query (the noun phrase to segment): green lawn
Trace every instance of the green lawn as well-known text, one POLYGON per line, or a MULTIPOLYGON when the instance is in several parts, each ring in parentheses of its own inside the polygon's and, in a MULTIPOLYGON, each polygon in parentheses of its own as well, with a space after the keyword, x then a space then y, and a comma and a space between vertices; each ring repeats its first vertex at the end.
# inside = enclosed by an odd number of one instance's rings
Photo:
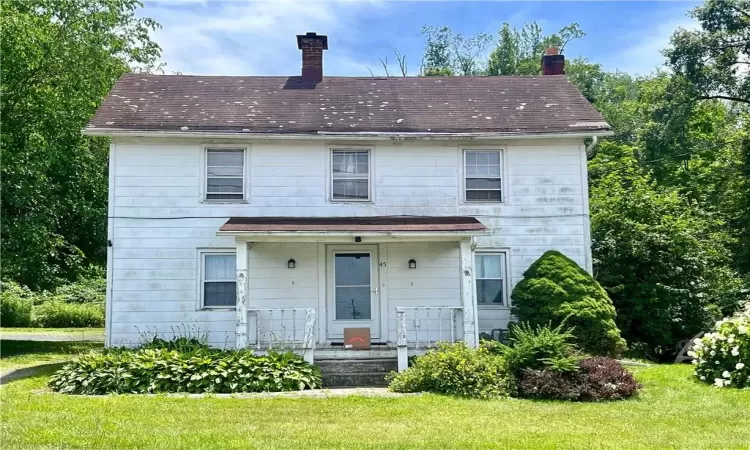
MULTIPOLYGON (((747 448, 750 441, 750 391, 721 390, 691 381, 691 366, 663 365, 637 369, 637 377, 645 387, 638 399, 615 403, 579 404, 508 399, 486 401, 457 399, 431 395, 390 398, 353 397, 320 399, 266 398, 262 399, 210 398, 201 399, 148 396, 71 397, 46 391, 45 383, 51 369, 34 377, 14 381, 0 388, 1 413, 0 440, 4 448, 146 448, 150 449, 205 448, 515 448, 747 448)), ((32 348, 38 355, 51 355, 32 348)))
POLYGON ((41 341, 31 341, 9 340, 2 339, 0 342, 0 369, 4 373, 10 370, 34 365, 58 362, 67 360, 79 353, 87 351, 93 348, 100 348, 104 345, 100 342, 72 341, 51 342, 41 341))
POLYGON ((2 327, 0 329, 0 333, 29 333, 52 334, 67 334, 74 333, 95 334, 104 335, 104 328, 26 328, 2 327))

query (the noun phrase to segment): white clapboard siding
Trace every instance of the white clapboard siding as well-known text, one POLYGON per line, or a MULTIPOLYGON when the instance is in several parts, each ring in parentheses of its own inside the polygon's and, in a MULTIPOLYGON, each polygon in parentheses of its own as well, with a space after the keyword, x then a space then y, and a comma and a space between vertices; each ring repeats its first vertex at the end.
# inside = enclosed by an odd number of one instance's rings
MULTIPOLYGON (((371 149, 371 202, 351 203, 330 201, 330 150, 326 144, 314 142, 235 142, 230 145, 248 148, 245 172, 247 198, 241 202, 213 202, 204 200, 204 146, 196 141, 188 142, 131 139, 113 144, 110 196, 111 275, 109 344, 135 344, 147 328, 169 336, 172 329, 188 326, 207 334, 212 345, 233 345, 236 319, 234 310, 200 310, 200 281, 199 249, 223 249, 234 252, 235 238, 216 236, 216 231, 231 216, 368 216, 385 215, 444 216, 461 215, 476 216, 492 233, 474 240, 479 250, 499 249, 508 252, 507 275, 511 289, 531 263, 549 249, 559 250, 590 270, 590 241, 584 145, 581 140, 518 141, 473 143, 404 141, 339 147, 371 149), (464 203, 463 154, 464 148, 503 149, 503 203, 464 203)), ((459 251, 455 242, 383 242, 379 247, 380 258, 388 267, 380 269, 382 285, 383 335, 395 340, 395 306, 460 306, 459 251), (408 259, 416 259, 417 269, 408 270, 408 259)), ((316 243, 251 243, 248 255, 248 293, 251 308, 317 308, 321 332, 319 339, 324 341, 326 293, 325 267, 318 267, 323 258, 316 243), (296 269, 286 267, 290 257, 296 260, 296 269)), ((511 315, 508 307, 479 310, 480 331, 506 327, 511 315)))

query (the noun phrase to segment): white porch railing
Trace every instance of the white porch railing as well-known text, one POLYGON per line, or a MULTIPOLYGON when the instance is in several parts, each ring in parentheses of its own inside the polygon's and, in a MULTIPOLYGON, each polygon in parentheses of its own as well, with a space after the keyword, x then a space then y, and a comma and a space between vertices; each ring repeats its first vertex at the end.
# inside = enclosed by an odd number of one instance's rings
POLYGON ((248 336, 254 336, 254 340, 248 343, 255 345, 257 350, 276 347, 302 351, 305 360, 312 363, 314 357, 316 312, 316 308, 250 308, 247 310, 248 316, 248 336))
POLYGON ((463 338, 463 308, 454 306, 419 306, 417 307, 396 307, 398 366, 399 371, 405 370, 408 365, 408 347, 412 346, 416 349, 433 347, 435 343, 441 341, 456 342, 458 337, 463 338))

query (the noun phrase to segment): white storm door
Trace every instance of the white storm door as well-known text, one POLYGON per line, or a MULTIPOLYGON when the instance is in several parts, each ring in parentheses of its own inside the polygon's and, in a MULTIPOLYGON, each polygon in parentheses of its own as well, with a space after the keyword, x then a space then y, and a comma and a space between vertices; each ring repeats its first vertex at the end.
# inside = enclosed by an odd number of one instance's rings
POLYGON ((328 297, 327 310, 327 331, 328 339, 343 339, 343 328, 360 328, 369 327, 371 331, 371 339, 376 340, 380 338, 380 318, 381 314, 379 290, 377 245, 357 245, 355 246, 329 246, 327 254, 327 293, 328 297))

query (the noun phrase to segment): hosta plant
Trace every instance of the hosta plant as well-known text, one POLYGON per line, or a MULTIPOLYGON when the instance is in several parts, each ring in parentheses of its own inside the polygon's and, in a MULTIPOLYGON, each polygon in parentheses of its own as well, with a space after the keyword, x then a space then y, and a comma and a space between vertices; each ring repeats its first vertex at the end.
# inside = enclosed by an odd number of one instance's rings
POLYGON ((748 302, 742 312, 732 317, 721 320, 716 323, 713 331, 695 340, 692 349, 688 354, 694 358, 693 362, 696 366, 695 375, 701 380, 713 384, 718 387, 750 388, 750 302, 748 302))
POLYGON ((164 348, 112 349, 91 352, 81 356, 64 366, 49 379, 50 388, 61 393, 98 395, 114 393, 224 393, 285 391, 317 388, 321 386, 320 370, 293 353, 270 352, 266 355, 256 355, 250 350, 216 350, 190 344, 186 350, 176 350, 178 346, 167 343, 164 348))

